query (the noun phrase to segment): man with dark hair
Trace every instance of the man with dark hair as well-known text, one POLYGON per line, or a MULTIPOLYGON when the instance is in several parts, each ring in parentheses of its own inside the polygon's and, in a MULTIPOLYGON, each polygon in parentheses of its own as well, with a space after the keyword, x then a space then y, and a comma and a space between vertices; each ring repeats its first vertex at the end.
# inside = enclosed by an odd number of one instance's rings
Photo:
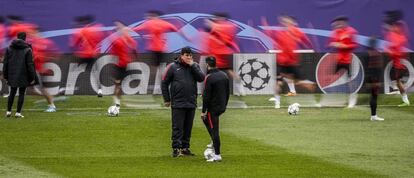
MULTIPOLYGON (((356 36, 358 32, 348 24, 349 19, 345 16, 339 16, 332 20, 331 24, 333 29, 333 32, 328 46, 334 48, 337 52, 337 59, 336 72, 345 71, 348 75, 348 81, 350 81, 352 76, 351 66, 352 62, 352 53, 354 49, 358 46, 356 42, 356 36)), ((349 82, 349 90, 350 94, 348 104, 348 108, 353 108, 357 101, 357 94, 351 93, 351 82, 349 82)))
MULTIPOLYGON (((312 45, 309 39, 302 30, 300 30, 296 21, 293 17, 286 15, 279 15, 278 20, 280 25, 284 30, 277 31, 271 30, 267 30, 263 31, 273 40, 273 45, 275 49, 279 49, 281 52, 276 54, 277 72, 277 81, 276 79, 274 94, 275 108, 278 109, 280 108, 280 93, 284 80, 289 88, 290 92, 285 96, 296 96, 295 84, 299 85, 313 92, 315 87, 313 82, 302 80, 299 69, 300 63, 300 56, 293 51, 296 50, 301 46, 312 48, 312 45)), ((269 26, 266 18, 262 16, 262 22, 263 26, 269 26)))
POLYGON ((390 76, 392 81, 396 81, 396 83, 401 95, 403 103, 397 106, 401 107, 411 105, 407 95, 406 90, 401 80, 403 75, 407 73, 407 69, 402 62, 407 58, 407 54, 404 50, 408 43, 408 36, 406 31, 407 27, 403 20, 402 21, 403 13, 400 11, 392 11, 387 13, 384 26, 386 31, 385 35, 385 39, 389 42, 385 49, 385 51, 389 57, 392 61, 392 66, 390 76))
POLYGON ((115 87, 114 96, 114 103, 116 107, 120 108, 121 104, 121 93, 122 95, 121 86, 122 82, 124 78, 128 75, 127 68, 128 64, 132 62, 133 58, 131 54, 135 54, 134 57, 136 57, 136 52, 137 44, 135 40, 130 36, 129 31, 133 31, 124 24, 120 21, 114 21, 116 32, 109 36, 112 44, 111 49, 111 53, 119 59, 115 65, 114 78, 115 87))
POLYGON ((204 81, 203 104, 201 117, 208 131, 210 136, 213 144, 215 155, 206 161, 210 162, 221 161, 222 159, 220 150, 221 142, 220 144, 219 127, 219 116, 225 112, 228 103, 229 97, 229 80, 226 74, 216 68, 216 59, 213 57, 208 57, 205 59, 208 71, 207 75, 204 81))
POLYGON ((40 34, 39 29, 35 29, 37 30, 31 35, 31 39, 30 41, 32 46, 33 56, 33 60, 38 80, 38 85, 34 86, 35 90, 40 90, 41 93, 45 98, 48 104, 48 108, 44 112, 56 112, 56 108, 53 97, 47 90, 47 88, 43 85, 46 84, 45 79, 50 73, 51 71, 47 68, 45 66, 46 63, 54 59, 56 59, 57 55, 57 48, 53 41, 47 38, 42 37, 40 34))
MULTIPOLYGON (((86 15, 84 16, 75 17, 74 20, 77 26, 78 27, 70 38, 69 46, 74 50, 74 54, 80 59, 80 62, 86 65, 91 65, 91 73, 99 69, 99 63, 94 65, 96 61, 99 54, 99 43, 104 39, 104 33, 101 31, 102 25, 94 22, 95 18, 91 15, 86 15)), ((97 73, 93 76, 95 80, 98 87, 97 96, 100 97, 103 95, 99 78, 99 73, 95 72, 97 73)))
POLYGON ((26 37, 26 33, 22 32, 17 34, 17 39, 13 40, 10 46, 6 50, 3 67, 4 77, 7 83, 11 88, 10 93, 8 99, 8 104, 6 113, 6 117, 10 117, 13 103, 17 90, 19 90, 19 96, 17 108, 15 115, 16 118, 22 118, 24 117, 21 112, 23 105, 25 92, 27 86, 36 84, 37 80, 33 61, 32 50, 29 44, 25 43, 26 37))
POLYGON ((177 60, 167 66, 162 78, 162 91, 165 107, 171 107, 172 111, 172 146, 173 150, 172 155, 174 157, 185 155, 191 156, 193 155, 189 149, 190 145, 190 140, 194 117, 197 104, 196 100, 197 96, 197 82, 201 82, 204 80, 204 76, 198 64, 193 61, 193 57, 192 50, 188 47, 186 47, 181 50, 181 54, 177 60))
POLYGON ((206 42, 206 53, 215 57, 216 59, 217 68, 227 73, 235 82, 234 89, 235 87, 235 95, 244 96, 245 94, 244 87, 241 79, 239 75, 233 70, 232 63, 233 57, 233 53, 240 52, 240 49, 236 41, 236 37, 237 31, 236 25, 229 20, 228 14, 224 13, 215 13, 214 18, 206 22, 209 30, 208 40, 206 42))

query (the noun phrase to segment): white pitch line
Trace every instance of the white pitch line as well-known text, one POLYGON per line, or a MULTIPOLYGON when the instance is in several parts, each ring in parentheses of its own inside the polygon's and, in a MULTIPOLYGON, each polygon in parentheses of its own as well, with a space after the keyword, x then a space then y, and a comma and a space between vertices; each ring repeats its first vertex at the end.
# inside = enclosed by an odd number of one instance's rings
MULTIPOLYGON (((98 107, 94 107, 96 108, 58 108, 57 112, 64 111, 84 111, 97 110, 101 110, 105 111, 109 108, 98 107)), ((123 107, 122 110, 142 110, 146 109, 157 110, 170 110, 170 108, 164 107, 153 107, 133 108, 127 108, 123 107)), ((345 105, 333 105, 318 107, 320 106, 310 105, 301 105, 301 107, 310 108, 336 108, 345 107, 345 105)), ((265 108, 263 109, 270 108, 274 108, 274 106, 249 106, 248 104, 247 108, 239 107, 229 107, 227 108, 238 109, 256 109, 265 108)), ((378 107, 390 107, 401 108, 396 105, 378 105, 378 107)), ((44 111, 44 109, 23 109, 26 111, 44 111)), ((369 107, 369 105, 357 105, 354 107, 369 107)), ((285 108, 283 107, 287 108, 289 106, 287 105, 283 105, 280 107, 285 108)), ((6 109, 0 109, 0 111, 6 111, 6 109)), ((414 106, 409 106, 407 107, 411 108, 414 106)), ((198 107, 199 110, 202 107, 198 107)))

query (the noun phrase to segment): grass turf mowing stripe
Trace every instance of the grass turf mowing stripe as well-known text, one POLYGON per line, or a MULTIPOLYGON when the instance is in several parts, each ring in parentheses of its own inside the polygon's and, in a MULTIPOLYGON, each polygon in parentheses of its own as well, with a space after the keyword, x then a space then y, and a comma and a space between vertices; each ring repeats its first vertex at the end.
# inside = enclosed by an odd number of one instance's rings
POLYGON ((0 177, 15 178, 29 178, 27 177, 34 178, 55 178, 62 177, 48 172, 38 170, 30 166, 23 164, 20 162, 10 159, 4 157, 0 155, 0 177))

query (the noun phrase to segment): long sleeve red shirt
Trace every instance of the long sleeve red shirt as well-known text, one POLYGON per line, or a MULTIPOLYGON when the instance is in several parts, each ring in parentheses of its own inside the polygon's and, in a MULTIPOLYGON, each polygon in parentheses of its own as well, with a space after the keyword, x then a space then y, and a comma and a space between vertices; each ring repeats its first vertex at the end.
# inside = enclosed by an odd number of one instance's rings
POLYGON ((166 44, 165 33, 168 32, 173 31, 175 32, 179 30, 172 24, 164 20, 160 19, 151 19, 146 21, 142 24, 132 29, 137 32, 142 31, 146 31, 149 35, 150 38, 148 39, 146 48, 151 51, 162 52, 166 51, 166 44))
POLYGON ((338 55, 338 59, 337 59, 339 64, 350 64, 352 60, 352 53, 355 48, 357 48, 357 44, 355 41, 355 37, 358 33, 354 28, 347 26, 349 27, 341 28, 334 30, 331 36, 330 42, 335 42, 344 45, 344 47, 337 48, 338 55))

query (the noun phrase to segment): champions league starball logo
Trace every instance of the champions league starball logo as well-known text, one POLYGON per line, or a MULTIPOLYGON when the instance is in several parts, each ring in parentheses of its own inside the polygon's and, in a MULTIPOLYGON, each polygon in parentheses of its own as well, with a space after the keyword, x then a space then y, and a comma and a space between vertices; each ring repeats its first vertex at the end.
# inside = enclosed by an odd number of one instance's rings
MULTIPOLYGON (((174 14, 167 14, 159 17, 162 19, 172 23, 184 34, 192 40, 187 40, 177 32, 167 32, 165 35, 167 46, 166 53, 174 53, 180 51, 184 47, 190 47, 195 50, 201 52, 204 45, 203 33, 202 30, 205 26, 205 20, 214 17, 213 15, 200 13, 178 13, 174 14)), ((237 30, 236 37, 240 47, 242 51, 266 51, 272 48, 272 40, 262 32, 246 24, 230 19, 230 22, 236 26, 237 30)), ((132 32, 131 34, 137 41, 138 39, 139 44, 146 43, 145 40, 149 37, 145 34, 140 34, 132 32)), ((101 53, 107 51, 110 46, 111 42, 109 37, 102 41, 101 53)), ((141 20, 141 21, 130 24, 129 27, 133 28, 145 22, 145 20, 141 20)), ((143 46, 141 46, 142 48, 138 50, 142 51, 143 46)), ((109 30, 110 26, 105 28, 109 30)))
POLYGON ((327 93, 325 94, 332 93, 357 93, 363 85, 364 79, 364 70, 363 66, 361 62, 357 56, 353 54, 352 57, 352 62, 350 68, 352 76, 349 80, 348 73, 343 70, 337 72, 336 69, 337 54, 326 53, 320 60, 317 66, 316 71, 316 80, 318 85, 322 92, 327 93))
POLYGON ((247 88, 252 91, 256 91, 260 90, 264 88, 268 85, 270 78, 271 78, 269 70, 270 69, 268 65, 264 62, 260 61, 256 59, 248 59, 247 62, 242 62, 238 70, 240 72, 238 73, 243 83, 243 86, 247 88))

